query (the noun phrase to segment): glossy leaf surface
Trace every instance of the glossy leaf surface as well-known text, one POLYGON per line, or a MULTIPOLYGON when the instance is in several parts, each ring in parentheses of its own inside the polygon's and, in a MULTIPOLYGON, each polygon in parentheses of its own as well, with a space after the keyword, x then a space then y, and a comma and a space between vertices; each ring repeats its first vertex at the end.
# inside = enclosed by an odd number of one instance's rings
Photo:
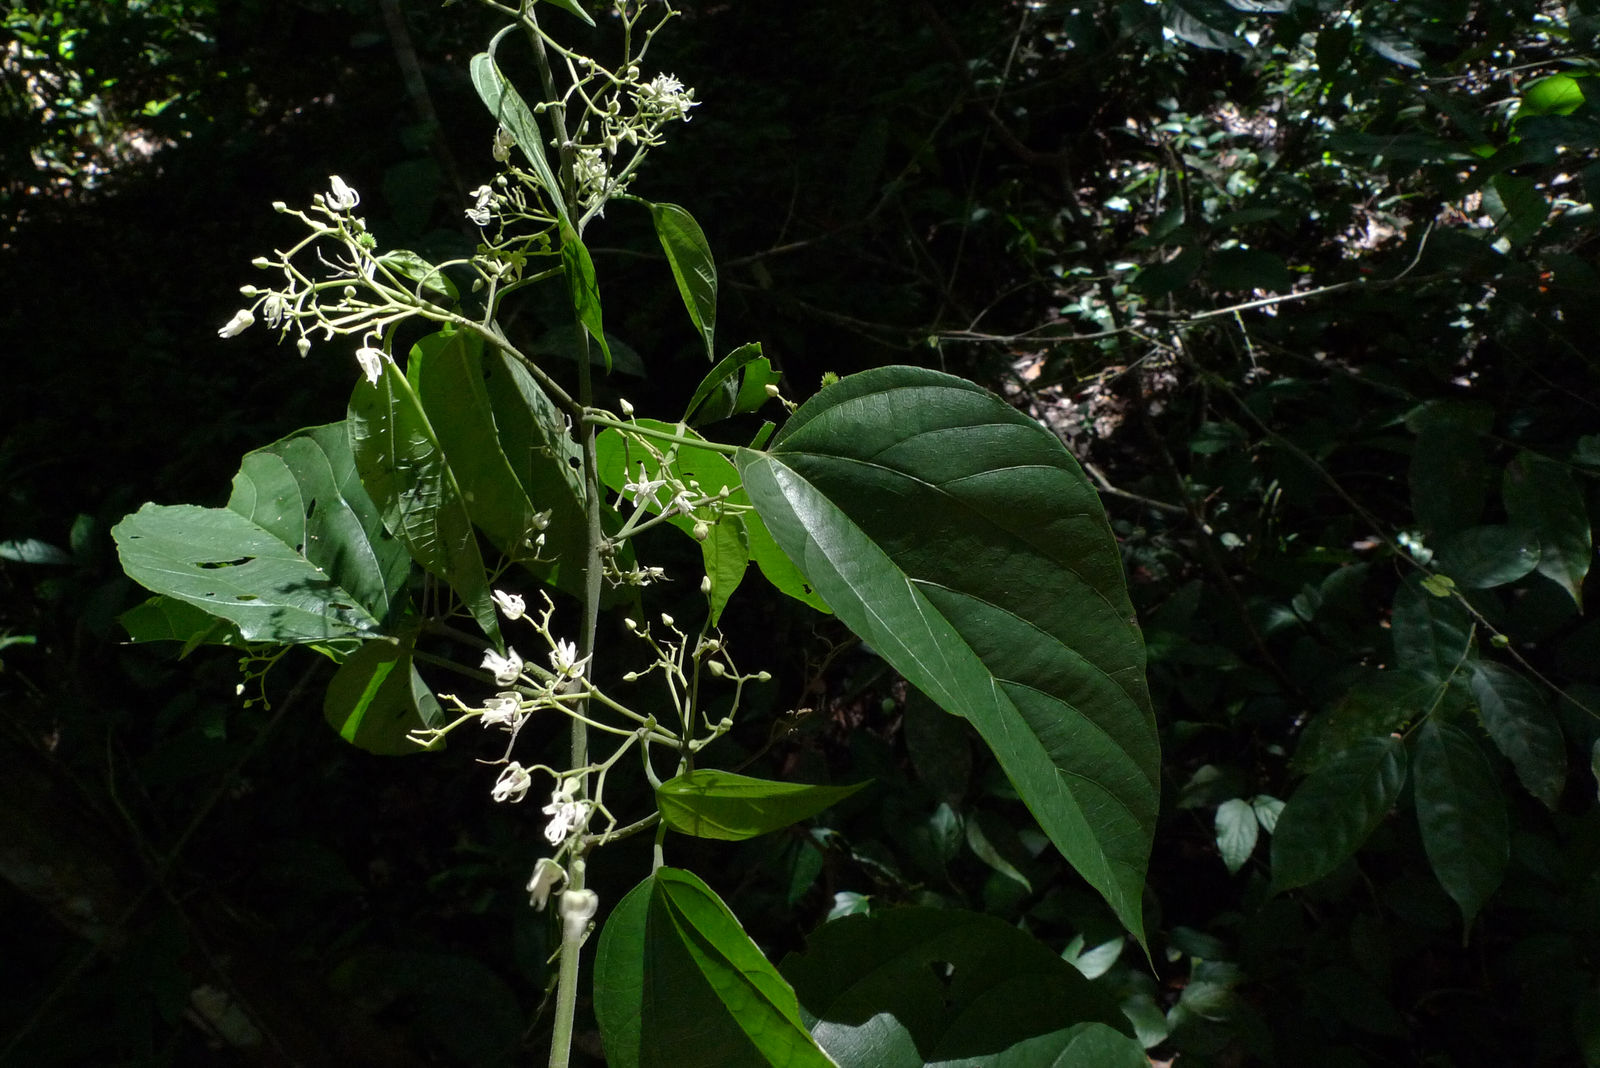
POLYGON ((921 368, 889 367, 841 379, 800 408, 764 454, 743 449, 737 458, 747 492, 778 543, 846 623, 918 689, 977 728, 1055 846, 1108 901, 1124 925, 1142 940, 1141 895, 1157 809, 1158 743, 1144 677, 1144 648, 1124 587, 1119 553, 1094 490, 1060 442, 1039 425, 972 383, 921 368))
POLYGON ((1467 927, 1501 882, 1509 861, 1509 820, 1493 769, 1472 737, 1459 728, 1431 717, 1419 730, 1413 762, 1415 803, 1424 849, 1441 884, 1461 910, 1467 927))
POLYGON ((538 121, 518 92, 499 69, 492 55, 482 52, 473 57, 469 65, 470 78, 480 98, 496 121, 510 133, 547 194, 547 198, 559 219, 564 221, 568 218, 564 201, 544 149, 544 141, 538 121))
POLYGON ((1132 1031, 1113 999, 1042 943, 998 918, 960 910, 901 908, 870 916, 848 916, 825 924, 808 938, 805 952, 787 956, 781 964, 819 1044, 844 1068, 921 1068, 925 1065, 1050 1064, 1050 1060, 997 1060, 1012 1051, 1018 1057, 1045 1040, 1069 1024, 1097 1023, 1117 1034, 1132 1031))
POLYGON ((112 529, 123 567, 132 578, 154 591, 177 599, 231 623, 244 640, 310 643, 375 636, 398 606, 410 563, 403 546, 384 532, 379 512, 360 484, 343 422, 301 431, 243 457, 227 508, 147 505, 112 529))
POLYGON ((788 1068, 827 1068, 835 1063, 819 1048, 802 1023, 794 991, 758 949, 720 898, 692 873, 663 866, 637 886, 618 904, 602 930, 595 965, 595 1009, 610 1068, 752 1068, 766 1064, 788 1068))
POLYGON ((741 840, 782 829, 825 810, 864 787, 866 783, 845 786, 813 785, 763 780, 716 769, 701 769, 670 779, 656 789, 656 800, 664 823, 673 830, 697 837, 727 840, 741 840))
POLYGON ((602 309, 593 261, 586 247, 572 227, 563 225, 561 232, 561 257, 572 305, 578 321, 603 353, 605 370, 609 373, 612 367, 612 356, 603 325, 602 309))
POLYGON ((1308 777, 1288 800, 1279 817, 1272 840, 1273 891, 1279 892, 1312 883, 1332 873, 1359 848, 1390 810, 1406 779, 1406 757, 1403 743, 1393 735, 1364 739, 1308 777))

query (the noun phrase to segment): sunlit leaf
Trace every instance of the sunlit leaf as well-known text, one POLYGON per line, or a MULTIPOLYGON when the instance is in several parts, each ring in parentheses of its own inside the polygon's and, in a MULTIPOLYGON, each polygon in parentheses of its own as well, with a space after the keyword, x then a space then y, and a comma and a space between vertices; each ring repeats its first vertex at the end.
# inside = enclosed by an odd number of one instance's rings
POLYGON ((572 305, 578 320, 602 351, 606 372, 612 369, 612 357, 603 325, 601 304, 594 266, 588 250, 572 227, 563 225, 561 232, 561 257, 572 305))
POLYGON ((764 454, 744 450, 737 456, 745 487, 775 539, 845 622, 919 690, 976 726, 1050 839, 1142 941, 1141 896, 1158 801, 1158 744, 1144 676, 1144 650, 1123 583, 1120 556, 1094 489, 1056 436, 972 383, 920 368, 888 367, 841 379, 801 406, 764 454))
POLYGON ((685 307, 703 342, 708 359, 714 359, 717 300, 717 273, 709 243, 699 225, 685 208, 669 203, 649 203, 649 207, 657 235, 671 268, 685 307))
POLYGON ((418 674, 412 661, 412 636, 401 642, 382 640, 369 641, 342 663, 328 686, 324 698, 324 716, 340 736, 357 747, 379 755, 407 755, 424 751, 424 747, 408 739, 410 732, 441 725, 444 714, 436 698, 418 674))
POLYGON ((671 829, 697 837, 726 840, 741 840, 779 830, 819 813, 866 786, 866 782, 847 786, 813 785, 763 780, 715 769, 699 769, 663 782, 656 790, 656 802, 664 823, 671 829))

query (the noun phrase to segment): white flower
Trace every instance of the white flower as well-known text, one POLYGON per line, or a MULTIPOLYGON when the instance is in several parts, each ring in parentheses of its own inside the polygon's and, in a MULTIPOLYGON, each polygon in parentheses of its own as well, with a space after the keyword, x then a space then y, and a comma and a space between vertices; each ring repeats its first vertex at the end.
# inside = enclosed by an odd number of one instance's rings
POLYGON ((537 862, 526 888, 530 896, 530 905, 541 911, 546 907, 550 893, 567 878, 567 872, 552 858, 545 857, 537 862))
POLYGON ((502 693, 485 701, 481 714, 481 720, 484 726, 501 726, 514 730, 523 718, 519 696, 514 693, 502 693))
POLYGON ((492 157, 499 162, 505 162, 509 160, 510 150, 515 144, 514 136, 502 126, 497 128, 492 148, 492 157))
POLYGON ((574 776, 560 783, 552 795, 551 803, 543 807, 542 812, 552 817, 545 830, 545 837, 554 845, 559 845, 584 822, 588 802, 573 799, 579 782, 574 776))
POLYGON ((501 657, 491 649, 485 652, 481 667, 493 674, 497 683, 504 686, 512 684, 522 672, 523 660, 514 649, 508 648, 508 656, 501 657))
POLYGON ((330 193, 326 195, 327 206, 334 211, 349 211, 358 205, 360 201, 359 194, 344 181, 340 176, 330 176, 331 188, 330 193))
POLYGON ((523 617, 526 612, 526 606, 524 598, 519 595, 509 594, 503 591, 495 590, 492 596, 494 601, 508 621, 514 621, 523 617))
POLYGON ((693 90, 685 88, 679 79, 669 74, 659 74, 648 83, 639 87, 635 92, 639 111, 649 117, 663 121, 678 120, 689 121, 689 109, 699 104, 693 98, 693 90))
POLYGON ((589 658, 585 657, 581 661, 577 657, 577 646, 573 643, 561 638, 550 654, 550 660, 556 673, 564 677, 578 678, 582 677, 589 658))
POLYGON ((251 310, 238 310, 226 325, 217 330, 220 338, 231 338, 237 336, 254 323, 255 318, 251 310))
POLYGON ((475 225, 481 227, 488 226, 492 218, 490 209, 494 202, 494 194, 492 188, 488 185, 483 185, 469 194, 475 197, 475 206, 466 210, 465 215, 475 225))
POLYGON ((532 784, 532 775, 517 762, 513 761, 503 770, 492 790, 492 799, 497 802, 517 802, 523 799, 532 784))
POLYGON ((574 176, 581 196, 588 198, 596 197, 605 193, 609 184, 609 170, 605 159, 600 148, 580 148, 574 160, 574 176))
POLYGON ((262 306, 263 314, 269 327, 275 328, 279 326, 287 307, 287 303, 282 293, 273 292, 268 294, 262 306))
POLYGON ((647 476, 645 465, 641 462, 639 470, 639 476, 636 481, 625 483, 623 490, 624 496, 631 495, 637 501, 647 500, 651 503, 655 502, 656 491, 667 484, 667 479, 650 480, 647 476))
POLYGON ((375 385, 383 375, 383 363, 387 355, 380 349, 369 346, 365 346, 357 350, 356 356, 362 370, 369 382, 375 385))

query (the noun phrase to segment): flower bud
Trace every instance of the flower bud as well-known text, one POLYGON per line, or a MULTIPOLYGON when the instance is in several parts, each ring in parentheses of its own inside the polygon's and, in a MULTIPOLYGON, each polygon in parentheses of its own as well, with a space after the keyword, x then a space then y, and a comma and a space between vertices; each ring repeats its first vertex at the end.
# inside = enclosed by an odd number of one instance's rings
POLYGON ((666 613, 662 613, 660 618, 664 625, 670 627, 674 626, 674 618, 670 615, 666 613))
POLYGON ((263 291, 252 285, 245 285, 240 287, 239 291, 240 295, 247 297, 255 297, 263 291))
POLYGON ((703 577, 700 586, 700 591, 703 595, 707 595, 711 592, 712 586, 711 577, 708 575, 703 577))
POLYGON ((278 201, 273 201, 271 206, 275 212, 284 213, 289 210, 287 204, 280 200, 278 201))
POLYGON ((774 398, 778 397, 780 394, 779 388, 774 384, 769 383, 763 388, 767 396, 774 398))
POLYGON ((303 358, 307 356, 311 349, 311 343, 309 338, 301 337, 297 342, 297 348, 299 355, 303 358))
POLYGON ((755 680, 759 682, 766 682, 771 680, 772 677, 769 671, 763 670, 754 675, 755 680))
POLYGON ((698 541, 704 541, 709 537, 710 531, 710 524, 703 520, 697 520, 694 525, 692 531, 692 535, 698 541))
POLYGON ((723 664, 719 661, 712 660, 707 662, 706 666, 708 670, 713 677, 722 678, 725 674, 725 669, 723 664))
POLYGON ((629 417, 633 416, 635 410, 633 405, 624 398, 619 398, 618 401, 619 408, 623 415, 629 417))
POLYGON ((258 269, 267 269, 272 266, 271 262, 265 257, 258 256, 252 259, 251 264, 258 269))

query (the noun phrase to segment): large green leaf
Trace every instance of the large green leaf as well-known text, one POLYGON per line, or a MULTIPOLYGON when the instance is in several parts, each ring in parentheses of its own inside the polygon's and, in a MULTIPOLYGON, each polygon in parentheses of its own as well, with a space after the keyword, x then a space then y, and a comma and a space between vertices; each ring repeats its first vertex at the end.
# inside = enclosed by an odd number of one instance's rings
POLYGON ((788 1068, 828 1068, 834 1064, 803 1027, 794 991, 758 949, 717 895, 692 873, 663 866, 637 886, 616 906, 601 935, 595 966, 595 1009, 610 1068, 754 1068, 763 1064, 788 1068))
POLYGON ((1470 684, 1485 729, 1500 751, 1511 763, 1524 787, 1549 808, 1555 810, 1564 786, 1567 769, 1565 745, 1559 724, 1553 712, 1536 687, 1520 674, 1496 663, 1482 662, 1473 666, 1470 684))
POLYGON ((925 1065, 1051 1064, 1050 1060, 999 1060, 1015 1049, 1017 1058, 1069 1025, 1094 1023, 1125 1034, 1132 1030, 1111 996, 1035 938, 996 917, 955 909, 902 908, 871 915, 847 916, 828 923, 809 936, 805 952, 787 956, 780 967, 799 997, 804 1015, 820 1045, 844 1068, 921 1068, 925 1065))
POLYGON ((1454 598, 1434 596, 1414 577, 1406 580, 1396 594, 1391 615, 1391 635, 1398 668, 1417 673, 1439 686, 1446 684, 1472 655, 1472 622, 1466 611, 1454 598))
POLYGON ((1109 902, 1123 924, 1143 941, 1141 898, 1158 805, 1159 749, 1144 673, 1144 647, 1124 586, 1119 553, 1094 489, 1053 434, 978 386, 918 367, 887 367, 846 378, 825 389, 798 410, 764 454, 742 449, 737 458, 747 492, 775 539, 843 620, 920 691, 975 725, 1056 847, 1109 902))
POLYGON ((549 164, 539 123, 520 95, 499 69, 492 55, 482 52, 474 56, 469 64, 470 77, 480 98, 499 124, 512 135, 539 182, 546 190, 548 199, 559 220, 567 222, 568 216, 561 189, 549 164))
POLYGON ((1388 813, 1403 786, 1406 773, 1405 749, 1398 737, 1387 736, 1368 739, 1353 746, 1306 779, 1285 804, 1274 831, 1272 845, 1273 891, 1279 892, 1311 883, 1331 873, 1357 850, 1388 813))
POLYGON ((239 646, 245 644, 233 624, 185 601, 170 596, 157 596, 148 599, 117 617, 133 642, 178 641, 185 645, 179 656, 185 656, 201 645, 214 644, 239 646))
POLYGON ((1425 852, 1439 881, 1461 909, 1467 927, 1502 880, 1509 861, 1509 820, 1495 775, 1478 744, 1463 730, 1431 716, 1418 733, 1413 763, 1415 804, 1425 852))
POLYGON ((382 640, 369 641, 343 662, 330 683, 324 697, 324 717, 343 739, 361 748, 379 755, 406 755, 424 750, 407 736, 413 731, 441 725, 444 711, 413 665, 413 635, 401 642, 382 640))
POLYGON ((1566 467, 1532 453, 1523 452, 1507 466, 1502 483, 1502 493, 1508 513, 1514 523, 1524 526, 1537 535, 1540 548, 1538 570, 1561 585, 1582 610, 1582 586, 1593 556, 1592 534, 1582 492, 1566 467))
POLYGON ((243 457, 227 508, 147 505, 112 529, 123 567, 131 577, 153 591, 182 601, 233 624, 244 641, 318 643, 378 635, 398 609, 410 563, 403 546, 385 533, 378 511, 358 480, 344 422, 300 431, 243 457))
POLYGON ((492 640, 502 643, 484 564, 459 482, 413 388, 392 360, 384 359, 377 383, 360 378, 349 401, 349 440, 363 484, 378 507, 384 526, 403 543, 423 569, 448 583, 492 640))
POLYGON ((717 274, 710 246, 701 228, 688 211, 678 205, 667 203, 648 203, 656 232, 670 265, 686 310, 702 338, 708 359, 714 359, 715 347, 714 341, 717 305, 717 274))
POLYGON ((1363 668, 1354 673, 1351 684, 1331 705, 1308 723, 1299 740, 1293 756, 1294 770, 1309 775, 1362 740, 1403 729, 1429 709, 1438 698, 1440 683, 1434 678, 1415 670, 1386 670, 1363 668))
POLYGON ((813 785, 763 780, 720 770, 702 768, 661 783, 655 794, 663 822, 671 829, 697 837, 727 840, 742 840, 781 829, 823 811, 864 787, 866 783, 845 786, 813 785))
POLYGON ((1438 562, 1440 569, 1459 586, 1470 589, 1491 588, 1517 581, 1533 571, 1540 561, 1540 539, 1528 528, 1497 525, 1471 527, 1447 539, 1440 547, 1438 562))

